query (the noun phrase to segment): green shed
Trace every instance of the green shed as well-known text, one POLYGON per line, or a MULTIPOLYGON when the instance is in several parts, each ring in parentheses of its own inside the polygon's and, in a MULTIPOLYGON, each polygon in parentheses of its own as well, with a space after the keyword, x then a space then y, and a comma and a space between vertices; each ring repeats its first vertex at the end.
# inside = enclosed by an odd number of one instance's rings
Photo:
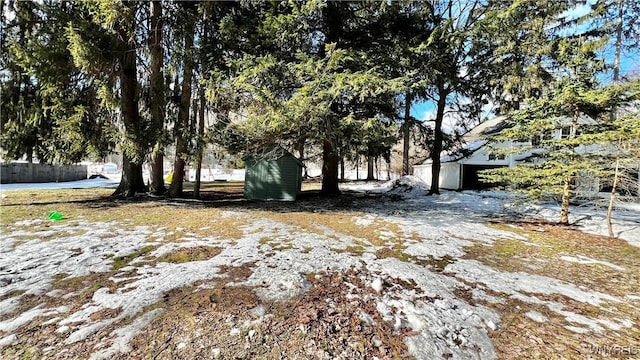
POLYGON ((302 171, 303 163, 289 152, 280 146, 270 146, 262 149, 254 154, 243 157, 246 167, 245 175, 244 198, 255 200, 282 200, 295 201, 301 190, 302 178, 302 171))

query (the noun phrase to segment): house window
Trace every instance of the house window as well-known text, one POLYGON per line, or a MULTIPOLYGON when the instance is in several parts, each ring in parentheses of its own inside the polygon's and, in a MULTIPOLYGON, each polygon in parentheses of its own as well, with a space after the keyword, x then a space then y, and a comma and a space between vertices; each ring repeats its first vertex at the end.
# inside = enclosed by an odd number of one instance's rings
POLYGON ((531 145, 534 146, 540 146, 542 141, 541 136, 535 135, 531 140, 531 145))
POLYGON ((542 145, 543 141, 545 141, 553 139, 552 132, 549 130, 545 130, 541 133, 543 134, 538 134, 534 135, 531 139, 531 145, 535 147, 538 147, 542 145))
POLYGON ((505 159, 505 155, 503 154, 496 154, 492 152, 488 154, 488 160, 503 160, 505 159))
POLYGON ((562 130, 561 134, 561 138, 564 139, 569 138, 571 134, 571 127, 564 127, 560 130, 562 130))

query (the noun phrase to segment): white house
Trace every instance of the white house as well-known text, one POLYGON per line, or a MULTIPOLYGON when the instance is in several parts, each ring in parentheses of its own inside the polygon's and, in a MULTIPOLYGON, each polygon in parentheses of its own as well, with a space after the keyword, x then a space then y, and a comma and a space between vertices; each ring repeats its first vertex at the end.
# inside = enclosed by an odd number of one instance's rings
MULTIPOLYGON (((453 152, 446 152, 441 155, 441 165, 439 185, 441 189, 457 190, 468 189, 478 189, 487 186, 479 181, 478 174, 480 170, 502 167, 513 166, 518 159, 514 156, 504 157, 498 157, 489 152, 484 136, 500 132, 506 125, 504 117, 498 117, 482 123, 463 136, 465 142, 464 153, 459 151, 453 152)), ((432 160, 428 159, 420 165, 414 165, 413 174, 431 185, 432 175, 432 160)), ((500 146, 513 146, 509 143, 505 143, 500 146)), ((527 155, 522 154, 522 159, 527 155)))
MULTIPOLYGON (((503 167, 513 167, 536 152, 535 148, 531 151, 531 146, 535 146, 539 139, 523 142, 507 141, 493 144, 494 147, 511 147, 515 148, 526 146, 527 150, 504 157, 497 156, 491 153, 490 147, 486 145, 485 136, 498 133, 507 127, 506 117, 498 117, 482 123, 463 136, 465 143, 466 155, 458 151, 441 154, 440 188, 444 189, 455 190, 480 189, 489 187, 489 185, 481 182, 477 173, 482 170, 503 167)), ((414 166, 414 175, 420 178, 428 184, 431 184, 431 174, 432 160, 428 159, 424 163, 414 166)), ((560 121, 567 125, 548 135, 551 138, 559 139, 570 136, 571 124, 570 119, 565 119, 560 121)), ((579 148, 578 151, 600 152, 604 150, 600 147, 589 146, 579 148)), ((599 186, 597 180, 587 185, 584 184, 580 187, 587 187, 592 191, 598 191, 599 186)), ((581 118, 578 123, 593 125, 595 121, 588 118, 581 118)))

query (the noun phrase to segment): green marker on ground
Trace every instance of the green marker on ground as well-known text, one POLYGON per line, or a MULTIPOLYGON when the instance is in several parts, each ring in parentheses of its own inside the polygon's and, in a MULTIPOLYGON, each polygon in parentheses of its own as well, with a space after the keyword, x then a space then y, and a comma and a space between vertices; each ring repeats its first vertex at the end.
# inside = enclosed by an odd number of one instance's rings
POLYGON ((53 211, 48 214, 49 219, 56 221, 64 219, 63 215, 61 213, 53 211))

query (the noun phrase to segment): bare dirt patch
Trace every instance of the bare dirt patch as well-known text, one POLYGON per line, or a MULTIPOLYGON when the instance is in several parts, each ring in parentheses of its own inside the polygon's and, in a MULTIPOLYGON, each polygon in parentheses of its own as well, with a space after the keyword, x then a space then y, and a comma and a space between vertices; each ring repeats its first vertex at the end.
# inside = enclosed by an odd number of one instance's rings
POLYGON ((326 274, 311 277, 313 286, 302 295, 285 302, 266 302, 256 297, 254 289, 248 287, 219 285, 212 289, 204 289, 195 291, 191 288, 181 289, 167 294, 161 306, 166 308, 165 314, 148 326, 143 335, 137 336, 131 343, 134 352, 118 357, 124 359, 143 357, 159 359, 189 358, 254 359, 299 358, 326 359, 330 358, 369 359, 375 356, 381 359, 410 358, 403 340, 406 334, 394 332, 391 325, 384 322, 376 310, 374 298, 355 271, 326 274))

